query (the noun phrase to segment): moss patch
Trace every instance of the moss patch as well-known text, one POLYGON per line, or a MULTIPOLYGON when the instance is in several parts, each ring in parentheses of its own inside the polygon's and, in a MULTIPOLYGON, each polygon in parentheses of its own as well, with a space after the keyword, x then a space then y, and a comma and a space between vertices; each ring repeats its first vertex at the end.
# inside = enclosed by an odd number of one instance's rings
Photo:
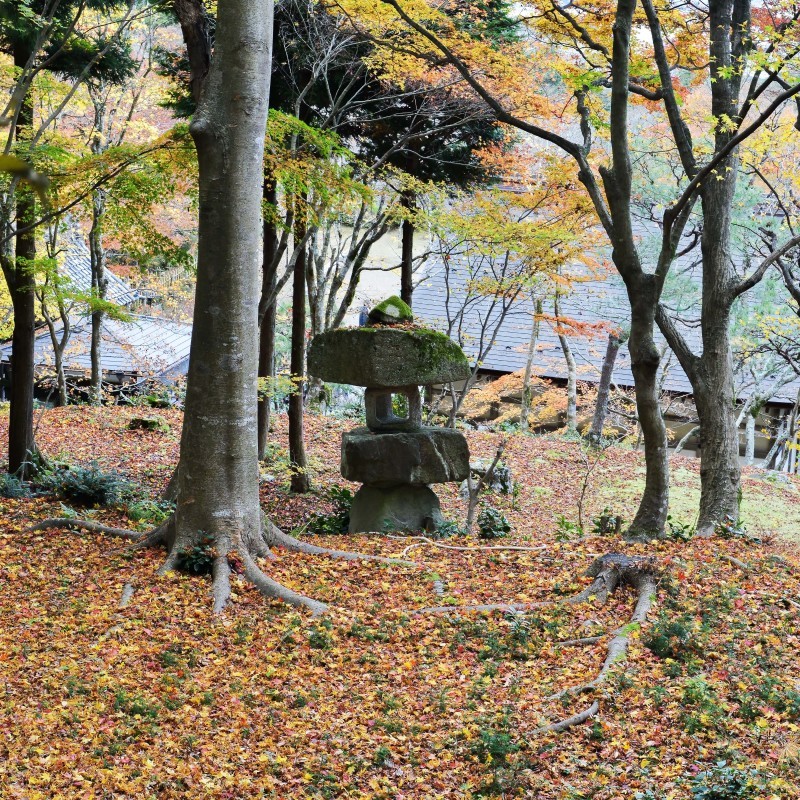
POLYGON ((402 299, 395 295, 393 295, 379 303, 369 312, 368 318, 369 322, 376 323, 385 324, 409 322, 413 322, 413 314, 412 310, 402 299))

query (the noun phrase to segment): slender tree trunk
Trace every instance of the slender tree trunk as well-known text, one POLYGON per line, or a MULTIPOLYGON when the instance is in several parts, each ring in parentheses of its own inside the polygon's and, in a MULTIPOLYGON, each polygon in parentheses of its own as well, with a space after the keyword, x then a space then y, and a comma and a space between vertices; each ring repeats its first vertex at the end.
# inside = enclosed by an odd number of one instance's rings
MULTIPOLYGON (((402 224, 401 277, 401 298, 407 305, 412 306, 413 284, 413 253, 415 228, 412 219, 404 219, 402 224)), ((416 194, 412 191, 404 191, 401 196, 401 206, 410 213, 414 212, 416 205, 416 194)))
MULTIPOLYGON (((92 207, 92 224, 89 235, 89 242, 93 300, 102 303, 106 299, 108 282, 105 272, 105 254, 103 242, 103 220, 105 213, 105 192, 101 189, 94 191, 92 207)), ((102 382, 103 378, 102 357, 102 327, 105 314, 101 307, 95 307, 91 315, 91 389, 90 396, 92 405, 101 405, 103 398, 102 382)))
POLYGON ((602 367, 594 413, 588 437, 590 441, 597 443, 603 438, 603 428, 608 412, 611 382, 615 363, 622 342, 617 333, 609 333, 607 348, 602 367))
POLYGON ((566 336, 561 330, 559 321, 560 313, 560 305, 558 293, 554 298, 554 311, 556 319, 557 334, 567 368, 567 416, 566 421, 568 434, 577 430, 577 370, 576 363, 566 336))
POLYGON ((756 420, 757 410, 755 414, 751 412, 747 413, 745 417, 745 436, 746 440, 745 449, 745 464, 750 466, 754 463, 755 441, 756 420))
POLYGON ((628 345, 631 358, 631 368, 634 376, 637 411, 644 445, 646 470, 645 487, 637 512, 627 534, 631 538, 650 538, 662 535, 667 518, 669 501, 669 463, 665 422, 661 413, 658 383, 659 351, 653 338, 656 308, 658 300, 656 283, 653 276, 644 273, 628 286, 628 294, 631 307, 631 329, 628 345))
MULTIPOLYGON (((289 398, 288 414, 289 418, 289 440, 290 460, 292 468, 291 487, 292 492, 304 493, 310 491, 310 486, 304 440, 304 406, 303 397, 306 345, 306 263, 307 251, 304 246, 299 254, 294 267, 292 305, 292 324, 290 370, 296 384, 289 398)), ((295 242, 300 242, 305 234, 305 203, 297 203, 294 233, 295 242)))
POLYGON ((55 325, 55 321, 50 315, 44 301, 40 298, 42 310, 48 329, 53 350, 56 374, 57 396, 56 405, 62 407, 68 405, 68 395, 66 378, 63 363, 63 355, 71 334, 69 314, 60 303, 59 311, 63 327, 60 338, 55 325))
POLYGON ((531 403, 531 389, 530 384, 533 364, 539 333, 541 316, 543 309, 543 303, 541 299, 535 300, 535 307, 530 336, 522 385, 520 423, 521 430, 526 431, 529 429, 529 418, 531 403))
MULTIPOLYGON (((277 266, 274 262, 278 246, 277 228, 271 215, 267 215, 264 220, 263 229, 263 256, 260 310, 260 314, 259 363, 258 377, 262 379, 270 379, 274 377, 274 362, 277 300, 275 293, 277 282, 277 266)), ((270 424, 271 397, 260 394, 258 405, 258 458, 260 462, 265 458, 270 424)), ((276 183, 272 176, 264 176, 263 197, 266 203, 274 207, 277 201, 276 183)))
MULTIPOLYGON (((36 253, 35 228, 15 236, 15 257, 13 267, 5 272, 14 312, 14 327, 12 339, 10 403, 9 422, 9 471, 26 478, 30 473, 30 459, 35 450, 33 426, 33 412, 35 369, 34 345, 35 339, 35 304, 34 279, 32 268, 36 253)), ((30 224, 35 219, 36 205, 34 196, 28 189, 17 189, 16 225, 20 228, 30 224)), ((18 119, 17 135, 20 139, 29 133, 33 120, 33 107, 29 95, 23 102, 18 119)), ((25 48, 17 48, 14 53, 14 65, 19 68, 24 67, 30 54, 25 48)))
MULTIPOLYGON (((219 0, 214 55, 190 130, 196 146, 199 166, 199 231, 197 280, 191 351, 177 481, 178 487, 176 511, 168 539, 171 549, 164 570, 177 564, 182 550, 208 540, 213 542, 220 566, 216 575, 226 575, 225 556, 233 547, 244 553, 254 550, 262 539, 262 518, 258 490, 257 422, 258 304, 261 262, 261 205, 264 139, 268 106, 272 7, 266 0, 219 0)), ((182 11, 181 24, 188 43, 196 42, 203 20, 192 10, 182 11)), ((221 609, 227 599, 226 579, 215 580, 215 608, 221 609)))

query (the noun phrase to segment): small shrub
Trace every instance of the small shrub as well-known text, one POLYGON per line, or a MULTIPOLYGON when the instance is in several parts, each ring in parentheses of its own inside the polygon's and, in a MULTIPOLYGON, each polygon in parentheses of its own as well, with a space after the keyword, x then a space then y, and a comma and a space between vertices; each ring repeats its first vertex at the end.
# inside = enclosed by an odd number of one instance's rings
POLYGON ((711 768, 697 774, 693 780, 692 789, 692 800, 746 800, 756 797, 765 784, 756 770, 746 770, 742 768, 730 765, 725 761, 719 761, 711 768))
POLYGON ((673 519, 670 514, 667 518, 667 523, 665 533, 666 538, 673 541, 688 541, 692 539, 695 534, 695 527, 687 523, 682 523, 673 519))
POLYGON ((179 550, 178 553, 177 568, 181 571, 196 575, 207 574, 211 572, 216 553, 212 540, 208 538, 203 538, 196 544, 190 547, 179 550))
POLYGON ((39 473, 34 482, 36 486, 47 492, 64 499, 90 506, 108 506, 117 504, 134 495, 134 486, 117 471, 103 472, 95 461, 87 467, 79 466, 61 466, 39 473))
POLYGON ((745 526, 742 522, 735 519, 727 514, 724 519, 718 523, 715 529, 716 535, 724 539, 744 539, 756 543, 760 543, 760 539, 750 535, 747 531, 745 526))
POLYGON ((682 615, 674 618, 662 613, 643 637, 643 644, 659 658, 677 661, 687 661, 698 653, 702 651, 702 643, 698 639, 695 619, 688 615, 682 615))
POLYGON ((504 537, 510 532, 511 528, 510 524, 504 515, 499 511, 492 507, 485 507, 478 516, 477 521, 479 532, 479 538, 488 540, 504 537))
POLYGON ((333 640, 330 632, 332 627, 330 620, 325 619, 320 623, 311 627, 308 634, 308 640, 309 646, 315 649, 328 650, 332 648, 333 644, 333 640))
POLYGON ((174 511, 174 503, 167 501, 158 501, 142 500, 127 504, 126 513, 129 519, 135 522, 145 522, 155 524, 159 524, 169 517, 174 511))
POLYGON ((509 734, 503 731, 497 731, 484 729, 479 732, 479 738, 472 747, 473 751, 484 764, 488 761, 494 765, 506 763, 508 756, 519 752, 520 746, 514 742, 509 734))
POLYGON ((444 520, 437 524, 433 530, 428 533, 429 538, 436 540, 450 538, 454 536, 461 536, 465 533, 463 528, 456 520, 444 520))
POLYGON ((306 529, 308 533, 323 535, 339 535, 348 533, 353 496, 352 492, 347 487, 334 486, 327 490, 327 496, 334 506, 334 512, 325 515, 316 513, 311 516, 306 529))
POLYGON ((16 499, 30 496, 31 492, 30 485, 20 479, 14 475, 8 474, 0 474, 0 497, 11 499, 16 499))
POLYGON ((559 542, 563 542, 583 536, 583 530, 580 525, 569 520, 562 514, 557 517, 555 539, 559 542))
POLYGON ((165 420, 160 417, 133 417, 126 427, 130 430, 142 430, 154 432, 161 432, 166 433, 170 432, 170 426, 165 420))

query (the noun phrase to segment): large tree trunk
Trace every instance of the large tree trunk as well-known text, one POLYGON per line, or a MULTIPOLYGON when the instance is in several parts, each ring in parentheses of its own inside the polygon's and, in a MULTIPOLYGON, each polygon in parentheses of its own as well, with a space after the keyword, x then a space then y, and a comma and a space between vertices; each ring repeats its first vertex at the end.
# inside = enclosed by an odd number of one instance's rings
MULTIPOLYGON (((307 248, 302 246, 295 263, 293 279, 292 318, 290 372, 296 383, 289 397, 288 415, 289 419, 289 439, 290 461, 292 470, 291 487, 292 492, 304 493, 310 490, 310 485, 304 441, 304 405, 303 398, 306 346, 306 266, 307 248)), ((296 209, 294 235, 295 242, 301 241, 305 235, 305 204, 301 201, 296 209)))
MULTIPOLYGON (((402 238, 401 261, 401 298, 407 305, 412 306, 413 292, 413 253, 415 228, 412 219, 408 218, 403 220, 401 231, 402 238)), ((416 197, 413 191, 404 191, 401 196, 401 206, 412 214, 416 206, 416 197)))
POLYGON ((589 441, 596 443, 600 442, 603 436, 603 429, 608 412, 611 382, 615 363, 622 341, 617 333, 613 332, 609 334, 606 353, 602 365, 597 397, 592 421, 588 437, 589 441))
MULTIPOLYGON (((701 240, 703 279, 701 327, 703 348, 693 386, 701 428, 701 498, 697 529, 700 534, 711 535, 716 525, 727 516, 737 520, 740 484, 739 443, 734 402, 733 370, 729 331, 731 307, 734 301, 736 279, 731 262, 731 223, 739 161, 735 149, 716 169, 713 178, 702 185, 700 191, 704 222, 701 240)), ((750 12, 749 0, 735 0, 735 2, 713 2, 709 5, 712 111, 714 122, 715 153, 727 146, 733 134, 726 120, 734 119, 738 112, 741 78, 740 62, 751 45, 748 35, 750 12)))
MULTIPOLYGON (((259 362, 258 378, 267 380, 274 377, 275 338, 277 303, 275 292, 277 284, 277 264, 274 264, 278 246, 277 229, 272 215, 267 215, 264 220, 263 229, 263 258, 260 309, 260 313, 259 362)), ((271 397, 260 393, 258 405, 258 458, 261 462, 265 457, 270 424, 271 397)), ((263 186, 263 197, 266 203, 274 207, 277 201, 276 185, 272 176, 265 176, 263 186)))
POLYGON ((631 358, 631 367, 635 382, 635 393, 638 415, 644 444, 646 469, 645 486, 638 510, 626 535, 631 538, 653 538, 663 534, 668 512, 669 498, 669 467, 666 428, 661 412, 657 378, 660 356, 653 337, 655 314, 658 301, 656 282, 652 275, 643 274, 628 286, 628 294, 631 305, 631 330, 628 345, 631 358))
MULTIPOLYGON (((33 277, 23 272, 25 260, 35 258, 35 243, 32 236, 17 237, 16 254, 16 274, 14 282, 8 281, 14 312, 14 327, 12 339, 10 402, 9 425, 9 472, 28 478, 31 471, 31 457, 35 450, 33 426, 33 411, 35 368, 34 348, 35 334, 35 294, 33 290, 33 277)), ((24 212, 33 206, 18 202, 18 209, 24 212)), ((18 215, 18 220, 26 218, 18 215)))
POLYGON ((703 262, 703 287, 701 325, 703 353, 698 360, 693 382, 693 389, 701 429, 701 496, 697 531, 702 535, 712 535, 717 524, 727 517, 738 519, 741 471, 739 459, 739 440, 735 399, 733 362, 730 341, 730 313, 735 296, 733 290, 735 277, 732 271, 730 252, 731 212, 735 192, 736 164, 731 158, 732 168, 701 193, 704 221, 701 243, 703 262))
MULTIPOLYGON (((101 189, 94 191, 92 207, 92 224, 89 235, 89 243, 91 267, 92 291, 93 300, 101 305, 106 300, 108 281, 105 274, 105 253, 103 243, 103 219, 105 212, 105 192, 101 189)), ((102 380, 103 376, 102 363, 102 327, 104 316, 104 310, 98 305, 91 313, 91 347, 90 351, 91 367, 91 386, 90 397, 92 405, 100 405, 103 399, 102 380)))
MULTIPOLYGON (((245 557, 262 549, 262 518, 258 490, 257 421, 258 305, 261 259, 261 205, 264 138, 267 120, 272 8, 268 0, 219 0, 214 56, 190 131, 196 145, 199 168, 199 235, 196 291, 191 350, 177 481, 178 491, 176 510, 168 543, 172 547, 164 569, 177 565, 182 551, 208 540, 216 549, 215 576, 227 574, 226 554, 235 548, 245 557)), ((227 598, 227 579, 215 580, 215 608, 222 608, 227 598)), ((186 38, 194 34, 188 12, 181 20, 186 38)))
MULTIPOLYGON (((26 478, 30 472, 30 459, 35 449, 33 425, 33 409, 35 370, 34 349, 36 319, 33 265, 36 254, 35 228, 15 235, 15 258, 12 267, 5 272, 14 312, 14 327, 12 339, 9 427, 9 471, 26 478)), ((22 229, 34 221, 36 210, 35 196, 28 189, 19 189, 17 195, 16 225, 22 229)), ((24 137, 29 133, 33 119, 33 107, 29 95, 23 102, 18 118, 17 137, 24 137)), ((19 68, 24 67, 30 55, 26 48, 19 47, 14 51, 14 65, 19 68)))
POLYGON ((705 310, 703 325, 704 352, 699 362, 693 387, 700 426, 701 444, 701 491, 700 510, 697 529, 701 535, 712 535, 717 524, 727 517, 738 519, 739 492, 741 473, 739 458, 740 447, 734 399, 733 367, 728 333, 729 315, 724 307, 719 306, 710 311, 716 318, 714 325, 710 325, 705 310))

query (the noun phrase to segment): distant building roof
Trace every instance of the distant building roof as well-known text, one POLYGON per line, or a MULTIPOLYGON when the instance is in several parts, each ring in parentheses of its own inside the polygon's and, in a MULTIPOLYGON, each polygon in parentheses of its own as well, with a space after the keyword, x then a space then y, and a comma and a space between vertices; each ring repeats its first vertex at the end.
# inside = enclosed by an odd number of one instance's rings
MULTIPOLYGON (((151 316, 131 315, 126 322, 105 318, 102 327, 102 364, 104 373, 111 376, 117 375, 126 382, 153 377, 169 380, 187 372, 192 325, 151 316)), ((69 374, 88 374, 91 369, 91 317, 73 320, 71 334, 64 357, 64 369, 69 374)), ((38 368, 51 367, 54 362, 53 352, 49 331, 38 334, 35 341, 35 361, 38 368)), ((1 361, 9 361, 11 353, 11 344, 0 348, 1 361)))
MULTIPOLYGON (((60 271, 69 278, 75 288, 83 292, 90 293, 92 286, 91 254, 80 233, 76 233, 71 236, 62 261, 59 266, 60 271)), ((105 275, 107 282, 107 299, 120 306, 128 307, 141 299, 139 291, 133 288, 124 280, 116 275, 111 270, 105 269, 105 275)))
MULTIPOLYGON (((429 262, 428 274, 414 291, 413 310, 417 320, 445 332, 468 295, 466 261, 452 256, 449 261, 450 273, 446 283, 444 262, 433 257, 429 262)), ((561 316, 586 325, 608 324, 608 328, 618 327, 627 330, 630 322, 630 309, 626 291, 620 277, 615 273, 602 280, 591 280, 575 284, 573 291, 561 299, 561 316)), ((499 373, 515 372, 525 367, 532 323, 533 303, 529 298, 522 298, 512 306, 498 332, 492 347, 481 365, 481 370, 499 373)), ((577 364, 579 380, 598 382, 607 343, 607 334, 602 332, 592 336, 567 336, 577 364)), ((533 372, 541 377, 564 379, 567 373, 560 344, 553 326, 544 321, 540 327, 533 372)), ((490 299, 478 298, 470 301, 460 328, 467 333, 461 345, 474 364, 477 352, 474 336, 486 319, 497 319, 500 310, 492 311, 490 299)), ((692 395, 692 388, 688 378, 656 327, 656 343, 664 352, 662 362, 663 390, 677 394, 692 395)), ((621 387, 634 387, 627 345, 622 345, 615 363, 612 382, 621 387)), ((800 378, 776 391, 773 402, 794 404, 800 387, 800 378)), ((699 327, 675 321, 694 352, 702 351, 699 327)))

